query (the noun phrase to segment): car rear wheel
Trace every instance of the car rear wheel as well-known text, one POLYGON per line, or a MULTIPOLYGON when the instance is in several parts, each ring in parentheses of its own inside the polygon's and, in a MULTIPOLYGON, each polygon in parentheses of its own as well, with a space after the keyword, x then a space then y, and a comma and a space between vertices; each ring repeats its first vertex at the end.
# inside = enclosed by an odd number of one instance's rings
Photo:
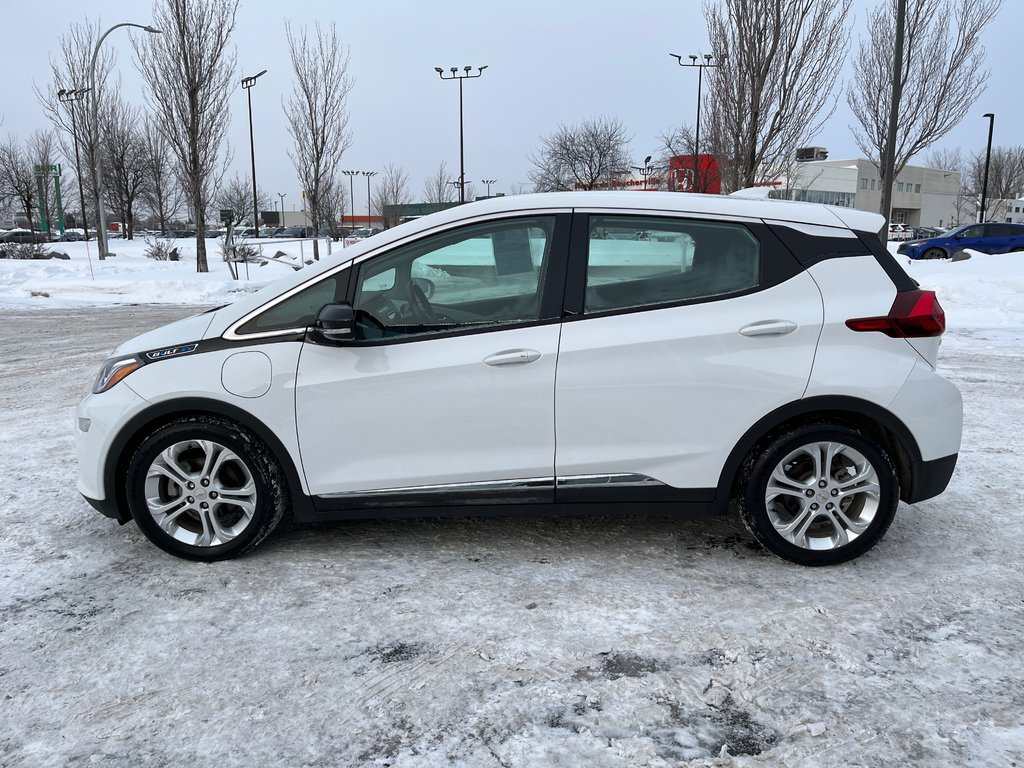
POLYGON ((740 499, 740 511, 744 523, 759 542, 780 557, 802 565, 831 565, 847 561, 864 553, 880 540, 893 521, 899 498, 899 483, 895 466, 885 449, 869 436, 850 427, 835 425, 813 425, 790 430, 751 454, 743 468, 749 479, 740 499))
POLYGON ((271 532, 281 519, 286 507, 285 481, 280 466, 265 445, 250 433, 225 419, 209 416, 195 416, 180 419, 157 429, 146 438, 134 453, 126 475, 128 504, 137 525, 152 542, 167 552, 186 559, 211 561, 234 557, 256 546, 271 532))
POLYGON ((944 249, 937 247, 933 247, 924 251, 921 258, 924 259, 943 259, 948 258, 946 251, 944 249))

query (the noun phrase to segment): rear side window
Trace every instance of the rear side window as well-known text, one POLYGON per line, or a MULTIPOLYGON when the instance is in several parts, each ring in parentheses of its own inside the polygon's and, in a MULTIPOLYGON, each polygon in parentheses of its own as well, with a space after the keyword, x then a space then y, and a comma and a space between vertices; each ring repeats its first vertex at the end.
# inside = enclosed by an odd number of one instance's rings
POLYGON ((732 294, 757 288, 759 281, 761 255, 758 240, 741 224, 640 217, 591 216, 590 220, 584 312, 588 314, 613 310, 682 302, 732 294))

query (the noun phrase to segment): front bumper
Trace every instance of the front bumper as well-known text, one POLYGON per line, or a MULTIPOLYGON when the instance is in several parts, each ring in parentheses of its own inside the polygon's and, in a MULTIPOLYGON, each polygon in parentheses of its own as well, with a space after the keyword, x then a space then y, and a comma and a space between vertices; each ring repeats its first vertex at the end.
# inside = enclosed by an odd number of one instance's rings
POLYGON ((102 394, 89 396, 77 406, 75 417, 79 471, 77 489, 90 504, 107 516, 117 519, 126 519, 127 511, 117 511, 116 495, 111 488, 105 488, 104 476, 114 438, 127 422, 150 404, 129 388, 125 382, 121 382, 102 394))

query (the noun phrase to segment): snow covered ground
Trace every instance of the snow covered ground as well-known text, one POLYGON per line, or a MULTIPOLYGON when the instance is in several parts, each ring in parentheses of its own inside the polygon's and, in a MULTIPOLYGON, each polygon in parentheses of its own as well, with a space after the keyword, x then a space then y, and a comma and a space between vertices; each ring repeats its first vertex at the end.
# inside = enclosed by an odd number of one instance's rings
POLYGON ((290 268, 272 263, 235 283, 215 258, 211 276, 194 275, 194 262, 156 264, 128 250, 98 268, 93 282, 76 244, 67 244, 71 262, 0 262, 0 469, 0 766, 417 766, 1024 766, 1024 486, 1020 481, 1024 458, 1024 259, 1017 255, 908 266, 915 279, 938 290, 949 322, 939 364, 965 394, 965 434, 957 472, 944 496, 900 511, 886 538, 870 554, 839 568, 806 570, 760 551, 738 522, 728 519, 487 519, 346 523, 280 531, 249 557, 212 566, 175 560, 151 546, 131 524, 120 527, 89 509, 76 495, 72 414, 108 351, 122 339, 195 311, 175 304, 219 303, 290 268))

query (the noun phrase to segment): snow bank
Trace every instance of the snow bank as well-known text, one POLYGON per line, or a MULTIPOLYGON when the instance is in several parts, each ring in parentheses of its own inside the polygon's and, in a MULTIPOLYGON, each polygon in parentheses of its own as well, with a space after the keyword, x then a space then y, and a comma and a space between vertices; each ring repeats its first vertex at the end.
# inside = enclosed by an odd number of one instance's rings
MULTIPOLYGON (((211 239, 206 241, 209 273, 196 273, 196 247, 194 239, 164 241, 181 251, 181 260, 160 262, 145 256, 147 245, 144 241, 112 240, 108 246, 117 256, 99 262, 95 241, 52 244, 50 251, 67 254, 70 258, 32 261, 0 259, 0 307, 95 306, 135 304, 181 304, 212 305, 228 303, 292 272, 292 266, 312 258, 312 241, 276 240, 252 241, 266 257, 272 258, 280 251, 285 255, 279 260, 260 264, 239 265, 240 277, 235 281, 222 257, 220 242, 211 239)), ((326 255, 326 246, 321 242, 321 256, 326 255)))

